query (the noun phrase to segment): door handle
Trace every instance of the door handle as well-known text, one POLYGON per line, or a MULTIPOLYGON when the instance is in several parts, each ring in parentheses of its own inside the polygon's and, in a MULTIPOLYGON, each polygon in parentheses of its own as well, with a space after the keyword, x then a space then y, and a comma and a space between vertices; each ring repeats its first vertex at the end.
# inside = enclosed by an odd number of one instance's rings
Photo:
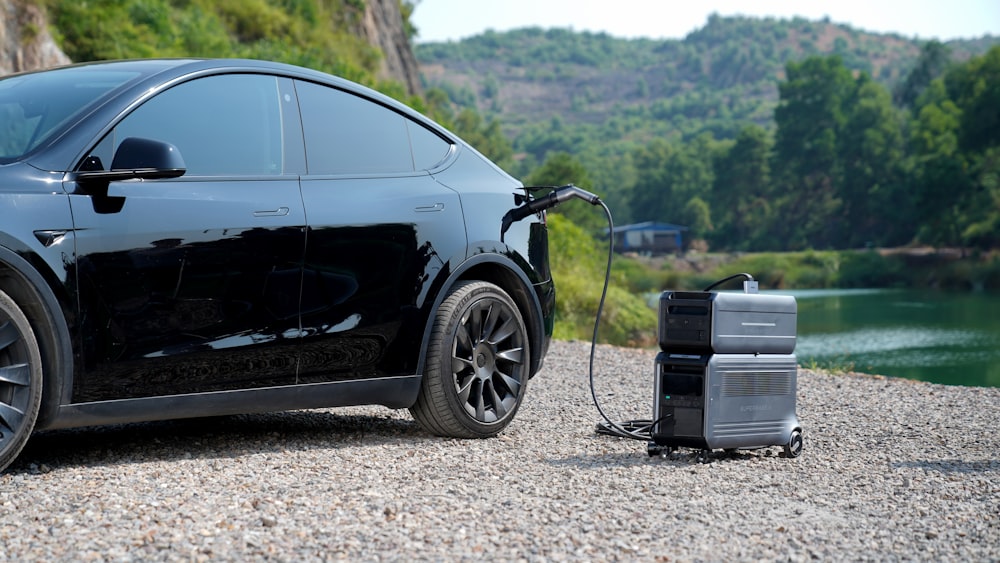
POLYGON ((278 207, 277 209, 271 210, 262 210, 253 212, 254 217, 286 216, 289 214, 289 207, 278 207))
POLYGON ((444 210, 445 206, 444 203, 434 203, 436 204, 425 206, 417 206, 415 209, 416 212, 436 212, 444 210))

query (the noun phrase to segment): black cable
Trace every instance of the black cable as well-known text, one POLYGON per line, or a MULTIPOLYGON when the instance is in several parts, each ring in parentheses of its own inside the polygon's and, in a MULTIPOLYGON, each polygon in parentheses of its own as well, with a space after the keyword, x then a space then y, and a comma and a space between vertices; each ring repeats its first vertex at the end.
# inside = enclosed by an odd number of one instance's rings
MULTIPOLYGON (((610 210, 603 201, 597 199, 596 203, 601 205, 605 213, 608 223, 609 235, 608 256, 605 279, 595 319, 589 361, 589 381, 592 398, 595 406, 604 420, 596 425, 595 431, 600 434, 646 441, 652 441, 651 435, 653 427, 671 415, 665 415, 657 420, 641 419, 626 421, 617 423, 612 421, 604 411, 599 402, 596 392, 594 381, 594 370, 595 356, 599 327, 609 285, 614 251, 614 224, 610 210)), ((753 276, 747 273, 739 273, 720 280, 712 284, 702 291, 708 291, 731 280, 742 277, 748 281, 754 281, 753 276)))
POLYGON ((702 290, 706 292, 710 291, 716 287, 736 278, 743 277, 747 281, 752 281, 754 280, 753 276, 748 273, 739 273, 727 277, 717 281, 702 290))
POLYGON ((604 210, 609 226, 609 246, 605 278, 601 296, 595 319, 589 361, 589 381, 592 398, 595 406, 606 422, 597 424, 597 432, 622 437, 647 441, 651 439, 651 429, 653 424, 652 420, 637 420, 618 423, 612 422, 600 405, 596 392, 594 382, 594 370, 595 356, 600 320, 605 302, 610 280, 614 248, 614 227, 612 215, 606 204, 602 201, 598 201, 604 210))

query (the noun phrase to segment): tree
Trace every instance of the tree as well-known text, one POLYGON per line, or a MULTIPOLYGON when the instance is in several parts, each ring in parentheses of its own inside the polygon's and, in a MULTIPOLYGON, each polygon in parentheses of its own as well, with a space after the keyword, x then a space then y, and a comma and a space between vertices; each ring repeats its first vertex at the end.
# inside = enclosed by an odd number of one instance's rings
POLYGON ((791 249, 832 247, 838 242, 839 227, 829 219, 836 216, 841 206, 837 191, 837 181, 839 177, 838 146, 837 138, 846 120, 844 107, 854 88, 854 80, 838 56, 808 58, 799 63, 791 62, 786 66, 787 80, 779 85, 780 102, 774 112, 777 126, 773 169, 777 176, 782 193, 774 202, 777 207, 776 231, 791 249))
POLYGON ((651 220, 664 221, 669 221, 669 209, 664 192, 669 182, 663 163, 670 159, 676 150, 674 146, 662 139, 656 138, 646 145, 639 148, 635 151, 633 160, 635 165, 637 179, 631 189, 630 207, 633 220, 638 222, 651 220))
POLYGON ((961 201, 970 188, 964 159, 960 153, 958 139, 962 111, 950 100, 946 98, 943 81, 939 80, 932 83, 912 127, 910 144, 915 160, 912 184, 915 190, 915 214, 919 228, 918 239, 928 244, 958 245, 961 241, 961 201))
POLYGON ((769 248, 768 229, 771 220, 769 200, 772 194, 770 163, 771 141, 766 130, 755 124, 742 129, 735 143, 729 148, 721 150, 714 164, 714 180, 711 197, 715 228, 711 236, 713 246, 741 250, 769 248))
POLYGON ((706 217, 707 200, 710 196, 713 179, 711 156, 714 146, 711 136, 701 136, 681 147, 676 147, 662 140, 658 139, 636 151, 635 160, 637 180, 632 189, 631 207, 633 221, 656 221, 686 224, 696 222, 697 226, 692 224, 691 235, 695 237, 705 237, 711 224, 710 217, 706 217), (703 206, 698 204, 688 205, 695 198, 701 198, 703 206))
POLYGON ((981 57, 974 57, 965 64, 954 68, 946 76, 945 80, 949 96, 962 111, 960 143, 963 150, 970 152, 980 152, 994 146, 1000 145, 1000 45, 993 48, 981 57))
POLYGON ((860 74, 854 94, 848 101, 846 121, 839 136, 838 158, 842 175, 838 182, 838 191, 842 204, 843 246, 857 247, 869 244, 884 245, 899 245, 910 241, 915 234, 912 199, 904 191, 904 153, 901 117, 893 106, 888 91, 865 74, 860 74))
POLYGON ((948 72, 945 79, 949 96, 961 112, 959 123, 958 144, 965 159, 970 184, 961 204, 961 217, 963 224, 962 240, 966 244, 982 248, 988 248, 1000 243, 1000 153, 1000 46, 996 46, 981 57, 975 57, 948 72))
POLYGON ((908 108, 915 107, 917 100, 933 80, 941 76, 950 65, 950 51, 947 46, 935 40, 930 40, 922 46, 920 55, 914 67, 909 73, 904 81, 898 85, 893 95, 894 101, 897 105, 908 108))

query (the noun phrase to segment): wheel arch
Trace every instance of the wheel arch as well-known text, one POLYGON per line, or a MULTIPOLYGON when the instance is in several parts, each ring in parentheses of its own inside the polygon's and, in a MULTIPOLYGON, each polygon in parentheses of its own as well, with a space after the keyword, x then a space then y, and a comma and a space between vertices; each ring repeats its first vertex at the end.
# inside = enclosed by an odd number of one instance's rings
POLYGON ((462 263, 460 267, 450 274, 438 292, 430 308, 426 319, 422 337, 418 365, 418 373, 423 374, 425 369, 427 348, 436 311, 455 285, 460 282, 474 280, 490 282, 504 290, 514 301, 521 313, 528 331, 530 348, 530 375, 533 376, 540 368, 545 347, 544 343, 546 335, 542 306, 528 277, 513 260, 499 254, 485 253, 477 255, 462 263))
POLYGON ((73 358, 72 342, 66 320, 66 295, 61 301, 56 292, 61 284, 47 278, 43 273, 44 269, 35 267, 30 260, 31 254, 26 258, 4 246, 0 246, 0 289, 14 300, 28 319, 40 349, 43 377, 42 402, 35 428, 44 428, 55 419, 60 405, 69 402, 72 388, 73 358))

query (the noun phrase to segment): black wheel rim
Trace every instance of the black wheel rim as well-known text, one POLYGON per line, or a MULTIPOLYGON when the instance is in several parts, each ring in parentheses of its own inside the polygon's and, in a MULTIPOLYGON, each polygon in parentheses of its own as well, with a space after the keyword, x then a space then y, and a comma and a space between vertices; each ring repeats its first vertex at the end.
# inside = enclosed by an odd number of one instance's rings
POLYGON ((28 361, 29 355, 22 335, 15 324, 7 320, 0 322, 0 451, 4 450, 21 427, 31 400, 30 385, 31 369, 28 361))
POLYGON ((451 367, 458 399, 468 414, 480 423, 494 423, 504 419, 515 411, 522 391, 526 371, 525 345, 526 335, 519 317, 505 302, 491 298, 483 298, 472 303, 463 316, 453 339, 451 367))

